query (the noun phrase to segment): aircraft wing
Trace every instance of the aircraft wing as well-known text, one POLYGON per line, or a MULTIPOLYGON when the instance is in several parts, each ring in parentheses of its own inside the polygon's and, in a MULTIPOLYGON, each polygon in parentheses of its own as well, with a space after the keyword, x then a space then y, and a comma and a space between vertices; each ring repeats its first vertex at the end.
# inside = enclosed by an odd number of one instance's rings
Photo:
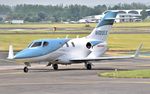
POLYGON ((103 57, 89 58, 79 58, 71 59, 71 61, 97 61, 106 60, 110 60, 123 59, 132 59, 139 56, 140 49, 142 48, 143 44, 141 44, 136 51, 134 55, 126 56, 119 56, 107 57, 103 57))
POLYGON ((133 56, 115 56, 117 57, 113 56, 115 57, 104 57, 90 58, 78 58, 70 60, 72 61, 98 61, 105 60, 109 60, 122 59, 131 59, 135 57, 133 56))

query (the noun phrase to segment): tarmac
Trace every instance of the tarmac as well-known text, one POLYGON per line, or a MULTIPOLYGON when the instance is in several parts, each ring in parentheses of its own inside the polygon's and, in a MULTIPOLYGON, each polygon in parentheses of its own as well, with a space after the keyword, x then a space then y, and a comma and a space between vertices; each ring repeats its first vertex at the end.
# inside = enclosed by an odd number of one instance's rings
POLYGON ((33 64, 29 71, 29 73, 24 73, 22 69, 23 69, 24 65, 22 64, 4 62, 0 62, 0 94, 149 94, 150 90, 150 79, 146 78, 109 78, 99 77, 98 74, 103 72, 114 71, 115 69, 122 70, 146 69, 150 69, 150 58, 136 58, 138 59, 130 60, 122 60, 104 61, 92 62, 94 65, 92 70, 87 70, 84 68, 84 64, 77 64, 65 66, 59 65, 59 69, 58 71, 54 71, 51 67, 46 67, 44 63, 37 64, 33 64))

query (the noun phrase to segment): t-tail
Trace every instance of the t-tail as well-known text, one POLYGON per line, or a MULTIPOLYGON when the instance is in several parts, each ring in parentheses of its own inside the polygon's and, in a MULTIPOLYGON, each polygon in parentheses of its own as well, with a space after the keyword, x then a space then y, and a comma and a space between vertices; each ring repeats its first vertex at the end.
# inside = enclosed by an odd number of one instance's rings
POLYGON ((102 41, 102 42, 107 41, 107 38, 111 29, 116 17, 118 12, 112 12, 110 11, 106 13, 105 16, 101 19, 96 27, 91 33, 91 34, 87 36, 87 38, 96 39, 102 41))

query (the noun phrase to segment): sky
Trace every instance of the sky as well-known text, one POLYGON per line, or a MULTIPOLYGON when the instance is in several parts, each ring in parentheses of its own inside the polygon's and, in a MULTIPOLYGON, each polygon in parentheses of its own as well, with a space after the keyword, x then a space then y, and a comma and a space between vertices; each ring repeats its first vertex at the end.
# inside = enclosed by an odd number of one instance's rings
POLYGON ((150 5, 150 0, 0 0, 0 4, 10 5, 13 6, 19 4, 33 4, 48 5, 58 5, 62 4, 64 5, 77 4, 91 6, 101 5, 103 4, 110 5, 114 5, 120 3, 129 3, 136 2, 136 3, 138 2, 143 3, 149 5, 150 5))

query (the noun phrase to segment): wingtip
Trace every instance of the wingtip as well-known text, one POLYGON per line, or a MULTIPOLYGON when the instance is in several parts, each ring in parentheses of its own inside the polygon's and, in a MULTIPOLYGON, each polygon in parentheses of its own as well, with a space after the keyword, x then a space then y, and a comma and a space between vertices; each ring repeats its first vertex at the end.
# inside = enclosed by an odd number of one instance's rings
POLYGON ((134 57, 138 57, 140 53, 141 48, 143 47, 143 43, 141 43, 139 47, 137 49, 135 53, 134 57))

